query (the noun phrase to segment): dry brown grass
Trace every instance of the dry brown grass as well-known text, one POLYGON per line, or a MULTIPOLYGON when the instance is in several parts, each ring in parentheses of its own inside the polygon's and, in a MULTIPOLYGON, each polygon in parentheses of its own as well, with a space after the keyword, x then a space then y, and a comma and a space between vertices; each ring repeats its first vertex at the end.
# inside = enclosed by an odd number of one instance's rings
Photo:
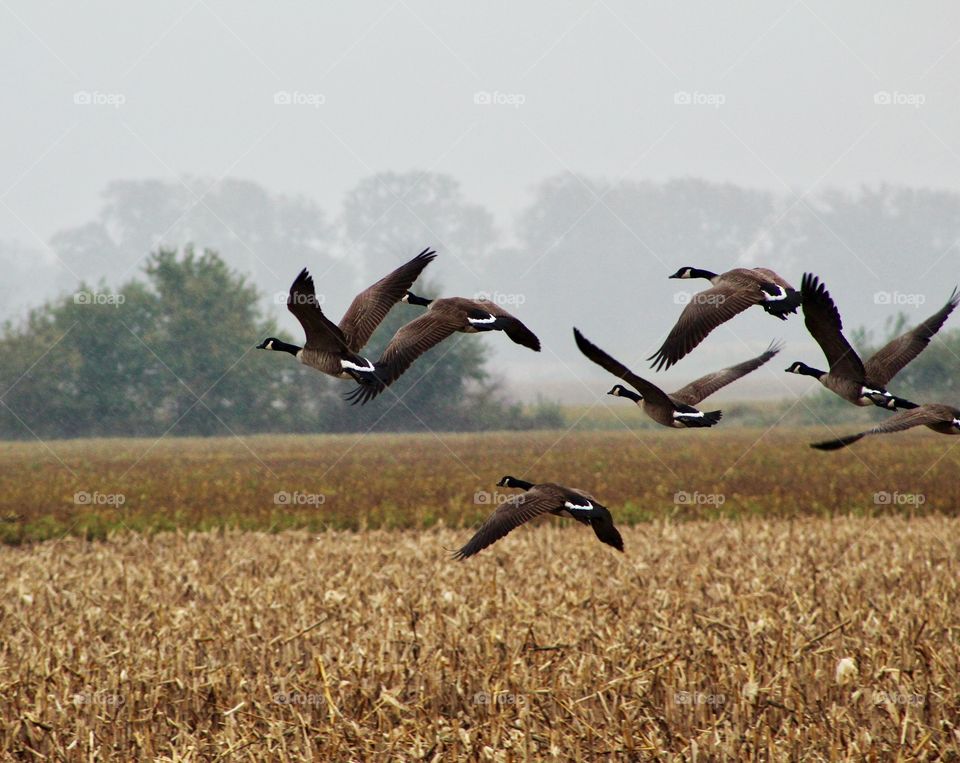
POLYGON ((918 518, 858 518, 654 523, 625 529, 626 555, 602 547, 588 530, 552 522, 519 530, 473 560, 455 564, 444 552, 465 540, 466 532, 447 530, 309 534, 304 532, 126 535, 92 543, 74 538, 0 550, 0 742, 8 754, 30 759, 296 760, 644 759, 674 755, 704 759, 957 759, 960 754, 958 519, 930 516, 918 518), (859 674, 846 686, 835 679, 839 659, 853 658, 859 674))

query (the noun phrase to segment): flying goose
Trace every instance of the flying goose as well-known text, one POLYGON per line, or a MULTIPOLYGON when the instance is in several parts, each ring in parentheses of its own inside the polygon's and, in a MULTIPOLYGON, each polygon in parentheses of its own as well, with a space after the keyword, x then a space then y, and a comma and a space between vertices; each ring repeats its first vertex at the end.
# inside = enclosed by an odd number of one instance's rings
POLYGON ((912 409, 897 412, 880 424, 866 431, 834 440, 811 444, 811 447, 821 450, 838 450, 859 440, 868 435, 896 432, 919 426, 925 426, 939 433, 949 435, 960 435, 960 408, 942 404, 924 404, 912 409))
POLYGON ((647 359, 653 361, 651 367, 658 371, 669 368, 700 344, 715 328, 754 305, 761 305, 766 312, 783 320, 796 311, 800 303, 799 293, 774 271, 764 268, 736 268, 721 274, 692 267, 683 267, 669 277, 673 279, 703 278, 711 281, 711 288, 694 294, 658 351, 647 359))
MULTIPOLYGON (((609 394, 628 397, 636 402, 648 416, 661 425, 677 428, 689 428, 712 427, 720 421, 722 414, 720 410, 707 412, 700 411, 685 399, 696 402, 733 380, 725 381, 714 387, 715 382, 708 375, 675 393, 676 397, 668 395, 656 385, 636 375, 625 366, 585 338, 575 327, 574 334, 578 349, 592 361, 632 386, 638 394, 632 393, 621 385, 616 385, 609 394), (703 385, 698 390, 694 385, 703 385)), ((758 364, 760 365, 775 354, 779 348, 758 364)), ((750 371, 743 371, 742 375, 750 371)))
POLYGON ((956 287, 944 307, 916 327, 891 341, 864 362, 843 336, 841 316, 824 284, 813 274, 808 273, 803 276, 801 289, 803 312, 806 326, 821 348, 829 364, 829 372, 813 368, 801 362, 795 362, 785 370, 791 373, 810 376, 847 401, 859 406, 874 405, 888 409, 914 409, 917 405, 888 393, 886 387, 896 374, 923 351, 960 301, 956 287))
POLYGON ((495 303, 484 299, 475 300, 457 297, 430 300, 407 292, 401 299, 409 304, 428 307, 427 312, 399 329, 375 364, 376 384, 362 384, 344 397, 354 404, 364 404, 379 394, 399 377, 423 354, 456 332, 473 333, 501 330, 514 342, 535 351, 540 351, 540 340, 522 322, 495 303))
POLYGON ((454 558, 462 560, 474 555, 503 537, 520 525, 542 514, 565 515, 592 527, 598 539, 622 552, 624 548, 622 537, 614 525, 611 513, 591 496, 583 491, 551 483, 536 484, 506 475, 497 483, 499 487, 522 489, 526 492, 511 497, 496 509, 463 547, 454 553, 454 558))
POLYGON ((284 342, 274 337, 267 338, 256 348, 291 353, 302 363, 326 374, 339 378, 352 378, 362 385, 376 384, 375 368, 372 362, 358 354, 394 304, 401 300, 423 270, 436 256, 435 250, 424 249, 421 253, 360 293, 354 298, 338 326, 324 315, 316 296, 313 278, 304 267, 291 286, 286 306, 303 327, 306 339, 303 347, 284 342))

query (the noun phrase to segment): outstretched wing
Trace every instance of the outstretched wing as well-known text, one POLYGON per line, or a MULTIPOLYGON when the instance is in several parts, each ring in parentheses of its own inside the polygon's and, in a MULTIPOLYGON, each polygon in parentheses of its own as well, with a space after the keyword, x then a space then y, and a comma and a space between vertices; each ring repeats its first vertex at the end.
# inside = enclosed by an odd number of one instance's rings
POLYGON ((863 364, 857 353, 846 340, 842 332, 843 325, 839 312, 824 284, 813 274, 805 273, 802 280, 801 291, 802 308, 806 327, 821 348, 830 366, 830 372, 862 383, 865 379, 865 372, 863 364))
POLYGON ((504 331, 512 341, 535 351, 540 351, 541 345, 537 336, 522 322, 506 310, 493 302, 481 298, 476 302, 496 318, 495 327, 504 331))
POLYGON ((811 444, 813 448, 823 450, 837 450, 853 443, 868 435, 891 433, 901 431, 915 427, 951 421, 959 412, 949 406, 938 404, 919 405, 917 408, 899 411, 871 429, 858 433, 834 440, 811 444))
POLYGON ((369 341, 370 337, 386 316, 393 305, 397 303, 412 286, 424 269, 436 256, 436 252, 427 248, 415 257, 357 295, 353 300, 340 322, 339 326, 348 341, 350 350, 357 353, 369 341))
POLYGON ((529 491, 512 497, 496 509, 481 526, 467 543, 453 555, 455 559, 464 559, 470 557, 502 538, 518 526, 540 515, 551 512, 563 506, 563 499, 553 491, 546 491, 536 486, 529 491))
POLYGON ((578 347, 585 356, 621 380, 625 381, 637 390, 646 400, 655 405, 663 405, 673 409, 674 404, 666 394, 657 386, 636 375, 624 365, 585 338, 578 329, 574 328, 574 336, 578 347))
POLYGON ((783 348, 781 343, 773 342, 764 353, 756 357, 736 365, 706 375, 692 382, 670 395, 674 401, 694 406, 723 387, 759 368, 775 356, 783 348))
POLYGON ((873 384, 885 387, 893 377, 924 350, 952 312, 960 302, 960 294, 955 287, 947 303, 936 313, 914 328, 889 342, 864 363, 867 379, 873 384))
POLYGON ((324 315, 318 301, 312 277, 304 267, 291 286, 287 301, 288 309, 299 321, 305 332, 305 349, 333 352, 339 352, 347 348, 347 341, 341 329, 324 315))
POLYGON ((380 384, 360 385, 344 397, 353 404, 364 404, 378 395, 388 386, 398 379, 420 356, 462 328, 462 321, 452 314, 436 310, 429 311, 400 328, 391 340, 376 363, 374 374, 379 380, 380 384))
POLYGON ((763 294, 760 288, 745 288, 743 283, 722 281, 708 289, 694 294, 658 351, 647 359, 653 361, 651 367, 658 371, 672 366, 700 344, 714 329, 750 307, 763 301, 763 294))

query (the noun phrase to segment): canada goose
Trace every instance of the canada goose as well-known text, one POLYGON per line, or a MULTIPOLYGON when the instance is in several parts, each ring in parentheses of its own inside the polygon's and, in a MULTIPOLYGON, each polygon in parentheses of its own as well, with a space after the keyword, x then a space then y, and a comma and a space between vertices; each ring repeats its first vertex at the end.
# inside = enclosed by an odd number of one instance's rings
POLYGON ((375 397, 404 373, 418 357, 456 332, 471 333, 500 330, 516 343, 539 352, 541 347, 539 339, 521 321, 493 302, 483 299, 475 300, 457 297, 429 300, 407 292, 401 299, 409 304, 428 307, 427 312, 399 329, 374 366, 378 383, 371 385, 361 385, 344 397, 354 404, 364 404, 375 397))
MULTIPOLYGON (((588 358, 619 378, 630 384, 640 394, 632 393, 620 385, 616 385, 609 394, 627 397, 635 401, 650 418, 662 425, 677 428, 692 428, 711 427, 718 423, 722 416, 721 410, 706 412, 699 410, 680 398, 674 399, 654 384, 636 375, 625 366, 585 338, 575 327, 574 335, 578 347, 588 358)), ((702 379, 680 390, 677 394, 692 399, 700 393, 691 387, 702 383, 706 394, 700 395, 700 399, 730 382, 725 381, 712 390, 709 376, 702 379)))
POLYGON ((585 492, 551 483, 535 484, 506 475, 496 484, 500 487, 521 489, 527 492, 511 497, 496 509, 463 547, 454 554, 454 558, 462 560, 474 555, 505 536, 516 527, 540 515, 548 513, 559 516, 567 515, 580 522, 591 526, 599 540, 623 552, 624 548, 622 537, 614 525, 610 511, 585 492))
POLYGON ((843 448, 868 435, 896 432, 919 426, 925 426, 939 433, 949 435, 960 435, 960 408, 942 404, 924 404, 912 409, 904 410, 896 413, 877 426, 859 433, 834 440, 811 444, 811 447, 822 450, 835 450, 843 448))
POLYGON ((946 304, 935 314, 911 330, 894 339, 864 362, 843 336, 841 316, 824 284, 813 274, 808 273, 803 276, 801 289, 803 312, 807 329, 820 346, 829 364, 829 372, 813 368, 801 362, 795 362, 785 370, 790 373, 810 376, 847 401, 859 406, 874 405, 892 410, 916 408, 916 404, 896 397, 886 391, 886 386, 898 372, 921 353, 960 301, 956 287, 946 304))
POLYGON ((401 299, 423 270, 436 256, 435 250, 424 249, 421 253, 357 295, 351 303, 338 326, 325 316, 317 299, 313 279, 306 268, 301 271, 291 286, 286 306, 303 327, 306 338, 303 348, 269 336, 257 348, 286 352, 293 355, 302 363, 326 374, 339 378, 352 378, 364 386, 376 383, 374 363, 358 354, 393 305, 401 299))
POLYGON ((737 268, 718 275, 710 271, 691 267, 683 267, 669 277, 673 279, 703 278, 711 281, 712 287, 693 295, 659 350, 647 360, 653 360, 651 367, 658 371, 669 368, 695 348, 717 327, 753 305, 761 305, 766 312, 783 320, 796 311, 800 303, 799 293, 774 271, 764 268, 737 268))

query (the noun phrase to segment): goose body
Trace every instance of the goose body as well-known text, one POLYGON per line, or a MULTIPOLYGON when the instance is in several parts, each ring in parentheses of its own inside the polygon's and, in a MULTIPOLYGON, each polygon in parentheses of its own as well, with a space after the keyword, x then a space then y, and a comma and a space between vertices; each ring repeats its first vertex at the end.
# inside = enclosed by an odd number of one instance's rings
POLYGON ((669 277, 677 279, 690 279, 701 278, 710 281, 711 287, 694 295, 681 313, 680 317, 658 351, 648 359, 654 362, 651 367, 660 370, 669 368, 685 356, 704 340, 715 328, 752 306, 759 305, 768 313, 784 320, 798 309, 801 296, 789 283, 772 270, 765 268, 736 268, 721 274, 692 267, 683 267, 669 277))
POLYGON ((955 288, 946 304, 936 313, 911 330, 892 340, 864 362, 844 337, 842 320, 839 312, 824 284, 814 275, 808 273, 803 276, 801 295, 805 323, 810 333, 821 348, 829 364, 829 371, 817 369, 798 361, 790 365, 785 371, 815 378, 826 388, 851 403, 860 406, 874 405, 893 410, 916 408, 916 404, 895 396, 887 391, 887 385, 903 368, 923 351, 960 301, 960 295, 955 288))
POLYGON ((614 525, 611 512, 585 491, 552 483, 536 484, 505 475, 497 486, 525 490, 498 506, 467 543, 454 554, 454 558, 462 560, 474 555, 508 534, 515 528, 536 517, 545 514, 570 517, 592 527, 598 539, 622 552, 623 548, 622 537, 614 525))
POLYGON ((274 337, 266 338, 257 348, 261 349, 286 352, 296 357, 299 362, 325 374, 338 378, 353 379, 362 385, 368 386, 376 383, 375 364, 358 353, 395 303, 400 301, 423 270, 437 256, 434 251, 425 248, 421 253, 369 287, 355 297, 338 325, 329 320, 323 312, 317 298, 313 279, 306 268, 301 271, 291 286, 286 305, 303 327, 306 339, 303 347, 284 342, 274 337))
POLYGON ((960 408, 942 404, 924 404, 911 409, 899 411, 875 427, 855 434, 834 440, 812 444, 811 447, 822 450, 835 450, 843 448, 869 435, 892 433, 923 425, 938 433, 948 435, 960 435, 960 408))
POLYGON ((409 304, 427 307, 426 312, 398 330, 375 364, 376 385, 362 384, 345 397, 354 403, 364 404, 375 397, 402 375, 420 356, 455 333, 478 333, 490 331, 502 331, 514 342, 535 351, 540 351, 541 346, 538 337, 518 319, 500 306, 488 300, 457 297, 429 300, 407 292, 401 299, 409 304))
MULTIPOLYGON (((624 365, 585 338, 578 329, 574 328, 575 341, 583 354, 609 372, 628 383, 635 391, 628 390, 621 385, 615 385, 609 394, 626 397, 636 402, 649 417, 661 425, 674 428, 693 428, 712 427, 720 421, 722 414, 720 410, 704 412, 693 406, 717 389, 729 383, 739 376, 723 377, 724 372, 703 377, 670 396, 654 384, 636 375, 624 365)), ((771 348, 772 353, 753 367, 758 367, 780 350, 771 348)), ((740 372, 740 376, 749 372, 751 368, 740 372)), ((725 369, 728 373, 734 369, 725 369)))

